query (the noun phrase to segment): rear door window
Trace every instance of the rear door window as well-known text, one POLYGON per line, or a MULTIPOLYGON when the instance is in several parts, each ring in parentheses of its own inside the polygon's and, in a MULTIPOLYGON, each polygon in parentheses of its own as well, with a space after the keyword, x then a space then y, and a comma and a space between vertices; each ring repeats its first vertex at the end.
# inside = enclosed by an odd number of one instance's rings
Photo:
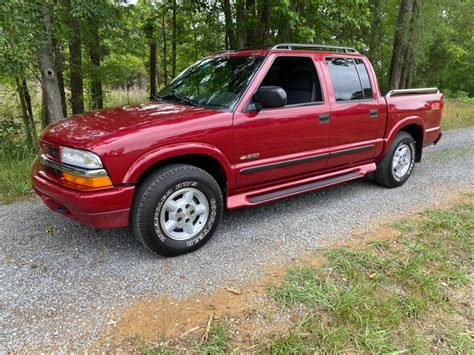
POLYGON ((356 63, 352 58, 338 58, 326 58, 326 60, 333 85, 336 101, 346 101, 366 99, 372 98, 372 91, 367 71, 362 61, 358 59, 356 63))

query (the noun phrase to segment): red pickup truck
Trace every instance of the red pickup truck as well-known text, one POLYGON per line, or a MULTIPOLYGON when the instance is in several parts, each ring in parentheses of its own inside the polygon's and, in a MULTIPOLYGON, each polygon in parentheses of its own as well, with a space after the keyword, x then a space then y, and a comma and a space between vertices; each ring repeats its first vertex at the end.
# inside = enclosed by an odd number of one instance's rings
POLYGON ((208 241, 220 222, 223 210, 263 203, 359 178, 373 172, 375 182, 388 188, 403 185, 411 174, 415 163, 420 161, 424 146, 437 143, 441 136, 440 123, 443 107, 443 96, 437 88, 394 90, 382 96, 370 61, 352 48, 301 44, 280 44, 216 53, 199 61, 184 71, 148 103, 101 110, 72 117, 52 124, 44 132, 41 139, 41 154, 32 166, 33 188, 50 209, 85 224, 99 228, 131 227, 139 240, 152 251, 165 255, 177 255, 195 250, 208 241))

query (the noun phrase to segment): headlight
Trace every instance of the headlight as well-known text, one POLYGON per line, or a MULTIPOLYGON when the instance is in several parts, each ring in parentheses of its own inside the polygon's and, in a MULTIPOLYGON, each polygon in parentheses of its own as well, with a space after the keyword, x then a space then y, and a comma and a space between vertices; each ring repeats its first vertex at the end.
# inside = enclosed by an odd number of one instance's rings
POLYGON ((99 157, 94 153, 82 150, 65 147, 61 147, 60 154, 62 163, 63 163, 87 169, 100 169, 104 167, 99 157))

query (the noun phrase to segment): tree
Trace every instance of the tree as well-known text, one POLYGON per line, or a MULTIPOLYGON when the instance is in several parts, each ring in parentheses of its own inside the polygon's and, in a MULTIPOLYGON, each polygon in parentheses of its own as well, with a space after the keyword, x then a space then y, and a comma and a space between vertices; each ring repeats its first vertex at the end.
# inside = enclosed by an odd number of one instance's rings
POLYGON ((225 45, 226 49, 235 49, 237 48, 236 39, 234 33, 233 23, 232 18, 232 12, 231 7, 230 0, 222 0, 222 8, 224 13, 225 21, 225 29, 226 33, 225 36, 225 45))
POLYGON ((48 119, 54 121, 64 117, 62 107, 60 92, 52 54, 52 34, 51 11, 47 4, 44 4, 39 7, 40 14, 43 26, 44 35, 41 39, 42 43, 37 53, 39 66, 41 74, 41 81, 44 94, 45 103, 47 111, 48 119))
POLYGON ((101 62, 101 40, 99 32, 99 23, 100 19, 96 16, 92 16, 87 19, 89 34, 87 44, 87 49, 93 69, 94 75, 91 76, 91 82, 90 86, 91 90, 91 107, 94 109, 99 109, 103 108, 103 99, 104 101, 102 84, 100 72, 101 62))
POLYGON ((390 67, 390 80, 389 85, 390 89, 396 89, 400 88, 401 75, 404 62, 408 38, 409 29, 409 25, 411 21, 413 4, 413 0, 401 0, 399 9, 399 13, 397 23, 394 39, 391 64, 390 67))
POLYGON ((68 11, 69 41, 69 64, 70 80, 71 100, 72 114, 78 114, 84 112, 84 99, 83 84, 82 61, 81 23, 76 11, 71 5, 71 0, 66 0, 66 7, 68 11))
POLYGON ((176 0, 172 0, 172 64, 172 77, 174 78, 176 75, 176 61, 177 55, 176 51, 177 45, 177 24, 176 19, 177 9, 177 5, 176 0))

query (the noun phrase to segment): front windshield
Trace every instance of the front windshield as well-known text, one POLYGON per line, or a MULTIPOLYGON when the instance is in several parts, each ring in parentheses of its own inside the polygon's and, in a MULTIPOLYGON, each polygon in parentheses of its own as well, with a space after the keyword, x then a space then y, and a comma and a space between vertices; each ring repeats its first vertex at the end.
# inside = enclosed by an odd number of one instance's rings
POLYGON ((225 109, 231 109, 243 93, 252 76, 263 61, 264 56, 227 56, 229 57, 208 58, 198 62, 183 72, 158 94, 158 99, 177 101, 197 106, 208 106, 225 109))

